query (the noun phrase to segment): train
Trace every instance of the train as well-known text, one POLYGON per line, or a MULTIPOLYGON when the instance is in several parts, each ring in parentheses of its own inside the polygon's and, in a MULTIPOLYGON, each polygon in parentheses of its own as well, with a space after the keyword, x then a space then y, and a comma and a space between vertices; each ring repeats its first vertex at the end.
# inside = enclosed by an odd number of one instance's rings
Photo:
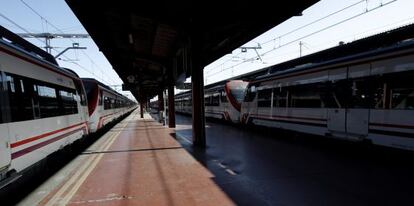
POLYGON ((130 111, 129 107, 130 108, 134 107, 135 103, 124 96, 116 92, 106 85, 94 79, 90 78, 82 78, 83 85, 86 91, 88 102, 88 110, 89 116, 88 127, 90 132, 96 132, 108 123, 109 123, 130 111))
MULTIPOLYGON (((241 105, 243 101, 246 88, 247 90, 248 82, 241 80, 229 80, 231 81, 221 82, 211 85, 205 88, 204 102, 205 104, 205 116, 213 118, 221 119, 229 122, 236 123, 240 122, 241 105)), ((191 91, 187 91, 176 95, 174 99, 175 103, 176 112, 186 114, 191 114, 192 110, 191 91)))
POLYGON ((105 125, 121 116, 130 112, 137 107, 135 103, 127 98, 94 79, 81 78, 73 71, 59 66, 53 56, 4 28, 0 26, 0 155, 0 188, 4 187, 20 177, 23 172, 55 152, 98 131, 105 125))
MULTIPOLYGON (((406 27, 387 32, 322 51, 297 59, 271 66, 264 75, 256 77, 241 85, 236 100, 241 104, 227 104, 234 101, 231 88, 227 87, 228 84, 240 84, 241 80, 230 80, 223 83, 205 88, 205 116, 229 121, 237 124, 258 126, 282 129, 303 133, 360 142, 367 142, 378 145, 406 150, 414 150, 414 40, 413 35, 414 25, 406 27), (230 106, 235 111, 231 117, 225 113, 230 106)), ((175 95, 176 111, 183 113, 191 113, 191 91, 175 95)))

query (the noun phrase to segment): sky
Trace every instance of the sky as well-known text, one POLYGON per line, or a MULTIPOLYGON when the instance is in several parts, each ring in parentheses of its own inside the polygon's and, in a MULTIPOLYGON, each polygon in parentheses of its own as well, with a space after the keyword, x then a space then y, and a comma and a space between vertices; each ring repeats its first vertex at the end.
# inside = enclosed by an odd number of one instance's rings
MULTIPOLYGON (((301 16, 292 17, 274 28, 241 46, 250 47, 260 47, 260 49, 248 49, 245 53, 239 48, 206 66, 204 70, 204 79, 205 85, 276 64, 338 45, 341 41, 345 43, 354 41, 381 32, 409 24, 414 23, 414 0, 322 0, 302 12, 301 16)), ((0 11, 0 24, 14 32, 19 33, 29 32, 34 33, 48 32, 53 33, 88 33, 67 5, 64 0, 0 0, 1 4, 0 11)), ((53 39, 52 44, 55 48, 51 53, 55 55, 75 42, 88 49, 84 50, 70 50, 58 59, 59 65, 72 69, 80 76, 94 78, 108 85, 113 85, 113 88, 129 97, 133 98, 129 92, 121 92, 122 81, 104 56, 99 50, 92 39, 53 39)), ((44 40, 34 39, 26 39, 40 47, 44 47, 44 40)))

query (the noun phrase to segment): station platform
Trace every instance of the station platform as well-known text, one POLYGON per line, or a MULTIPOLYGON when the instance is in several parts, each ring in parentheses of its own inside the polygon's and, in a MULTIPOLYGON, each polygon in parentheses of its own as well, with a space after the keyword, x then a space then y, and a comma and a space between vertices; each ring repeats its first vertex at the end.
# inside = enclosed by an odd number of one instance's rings
POLYGON ((414 153, 395 150, 357 143, 263 128, 246 128, 215 121, 206 121, 207 147, 202 149, 192 146, 192 116, 176 115, 177 127, 171 130, 156 121, 157 114, 145 114, 145 118, 141 119, 139 113, 135 111, 98 139, 95 143, 58 171, 39 186, 18 202, 17 206, 50 205, 194 205, 297 205, 322 206, 409 205, 414 205, 412 194, 414 166, 414 153))
POLYGON ((18 205, 159 205, 235 205, 226 195, 212 180, 213 175, 188 153, 175 139, 175 130, 166 127, 152 119, 147 113, 142 119, 138 111, 134 112, 114 127, 83 153, 35 191, 32 196, 25 199, 18 205))

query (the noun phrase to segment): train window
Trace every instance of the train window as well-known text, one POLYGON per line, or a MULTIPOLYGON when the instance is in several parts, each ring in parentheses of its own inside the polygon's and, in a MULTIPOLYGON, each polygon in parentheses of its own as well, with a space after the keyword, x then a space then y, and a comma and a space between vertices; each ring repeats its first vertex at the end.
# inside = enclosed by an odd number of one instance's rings
POLYGON ((326 83, 325 89, 322 94, 322 98, 326 107, 329 108, 343 108, 347 107, 351 94, 350 93, 350 88, 348 80, 341 80, 337 81, 331 81, 326 83))
POLYGON ((110 98, 106 96, 104 96, 104 103, 103 101, 104 105, 104 110, 110 109, 111 107, 110 98))
POLYGON ((56 89, 51 87, 46 86, 42 86, 38 85, 37 87, 38 95, 42 97, 54 98, 58 97, 56 95, 56 89))
POLYGON ((228 102, 225 91, 221 90, 223 91, 220 91, 220 99, 222 103, 228 102))
POLYGON ((11 121, 13 122, 17 121, 21 121, 33 119, 33 113, 31 97, 30 91, 31 87, 28 82, 30 81, 16 75, 11 74, 7 74, 6 76, 9 104, 10 111, 11 115, 11 121))
POLYGON ((32 81, 26 78, 24 80, 22 79, 18 80, 20 81, 20 86, 21 96, 20 101, 22 114, 20 118, 22 118, 22 120, 29 120, 34 119, 33 101, 32 102, 33 96, 33 92, 31 91, 33 87, 32 85, 32 81))
POLYGON ((265 89, 263 90, 259 90, 258 93, 258 107, 271 107, 271 101, 272 89, 265 89))
POLYGON ((56 91, 56 89, 48 86, 38 85, 37 86, 37 91, 39 99, 40 113, 40 117, 42 118, 58 116, 59 114, 59 106, 56 91))
POLYGON ((204 105, 206 106, 210 106, 211 104, 211 98, 210 97, 212 96, 206 96, 208 97, 204 97, 204 105))
MULTIPOLYGON (((98 93, 98 86, 95 82, 89 81, 83 81, 84 90, 80 89, 81 91, 85 91, 87 95, 87 98, 83 98, 86 100, 92 102, 97 101, 96 98, 98 98, 99 104, 100 105, 102 105, 102 90, 99 97, 97 97, 98 93)), ((82 101, 82 95, 81 97, 81 101, 82 101)), ((81 103, 81 105, 83 105, 82 102, 81 103)))
POLYGON ((381 109, 386 109, 385 100, 386 100, 385 96, 385 92, 387 89, 387 85, 382 76, 377 76, 379 77, 370 78, 372 79, 370 85, 371 89, 371 98, 372 96, 370 108, 381 109))
POLYGON ((30 120, 40 118, 44 118, 57 116, 65 114, 78 113, 77 104, 77 99, 76 90, 64 89, 58 89, 59 87, 54 85, 13 74, 6 73, 6 81, 11 120, 12 122, 30 120))
POLYGON ((116 108, 115 105, 115 99, 111 98, 110 99, 110 107, 111 109, 116 108))
POLYGON ((369 108, 372 104, 372 99, 370 89, 370 81, 366 78, 361 78, 357 79, 354 79, 350 80, 350 86, 351 96, 350 101, 348 106, 351 108, 369 108))
POLYGON ((241 89, 232 89, 231 91, 231 95, 234 97, 237 102, 241 103, 243 101, 245 93, 245 91, 241 89))
POLYGON ((337 95, 334 91, 334 82, 329 81, 321 84, 320 85, 320 91, 321 99, 323 103, 326 108, 341 108, 342 106, 337 97, 337 95))
POLYGON ((74 85, 75 83, 76 90, 78 93, 80 97, 80 103, 82 106, 86 106, 87 105, 86 94, 85 96, 85 91, 82 86, 82 83, 78 80, 74 80, 74 85))
POLYGON ((15 84, 14 77, 13 77, 9 75, 7 75, 6 78, 8 90, 10 93, 14 93, 16 92, 15 89, 15 84))
POLYGON ((287 89, 282 87, 276 87, 278 88, 274 88, 273 91, 274 95, 273 96, 273 107, 286 107, 287 98, 288 92, 287 94, 287 89))
POLYGON ((103 93, 101 89, 99 95, 98 105, 102 105, 103 99, 103 93))
POLYGON ((324 107, 320 94, 320 89, 317 84, 310 84, 306 85, 303 85, 295 86, 290 89, 291 93, 291 107, 302 108, 322 108, 324 107))
POLYGON ((387 78, 389 83, 390 107, 393 109, 414 109, 414 81, 413 83, 414 76, 414 72, 403 72, 397 74, 391 75, 387 78))
POLYGON ((246 96, 245 97, 244 102, 250 102, 254 100, 256 96, 256 87, 254 86, 252 86, 248 88, 246 92, 246 96))
POLYGON ((20 82, 19 80, 20 84, 21 92, 24 93, 25 89, 24 91, 24 87, 23 80, 20 79, 20 82))
POLYGON ((19 96, 17 92, 16 94, 15 83, 15 78, 12 76, 8 74, 6 76, 6 82, 8 94, 10 112, 11 114, 11 120, 12 122, 17 121, 21 121, 21 120, 20 116, 22 115, 20 112, 19 103, 20 101, 19 100, 20 94, 19 96))
POLYGON ((61 101, 61 105, 60 114, 65 115, 78 113, 77 102, 75 98, 76 94, 75 95, 75 91, 68 91, 60 90, 59 93, 61 101))
POLYGON ((391 103, 392 101, 391 108, 394 109, 414 109, 414 88, 407 88, 405 89, 392 89, 391 92, 391 103))
POLYGON ((214 106, 219 106, 220 102, 219 104, 219 100, 220 96, 217 94, 213 96, 212 99, 211 105, 214 106))

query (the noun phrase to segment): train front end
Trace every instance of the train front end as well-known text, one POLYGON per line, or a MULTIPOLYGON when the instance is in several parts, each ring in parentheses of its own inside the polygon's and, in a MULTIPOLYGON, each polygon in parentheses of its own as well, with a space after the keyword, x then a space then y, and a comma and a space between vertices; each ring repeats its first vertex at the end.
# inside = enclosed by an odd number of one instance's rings
POLYGON ((227 98, 229 102, 229 106, 226 110, 227 119, 234 123, 240 123, 240 117, 241 105, 243 101, 248 84, 248 82, 240 80, 230 80, 232 81, 228 81, 225 85, 225 90, 227 98))

